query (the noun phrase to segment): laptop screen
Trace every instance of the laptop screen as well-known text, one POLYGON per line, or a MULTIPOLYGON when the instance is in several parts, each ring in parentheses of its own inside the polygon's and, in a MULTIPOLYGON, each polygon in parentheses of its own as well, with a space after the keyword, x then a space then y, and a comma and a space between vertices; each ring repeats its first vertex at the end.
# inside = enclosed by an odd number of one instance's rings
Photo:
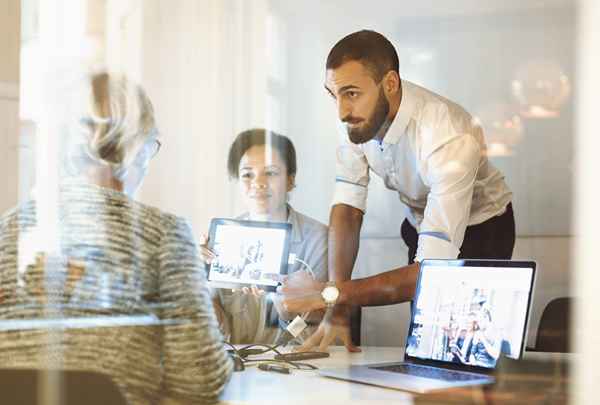
POLYGON ((422 262, 420 276, 415 297, 406 348, 407 356, 422 359, 488 368, 494 368, 500 354, 517 359, 522 351, 535 269, 535 262, 443 260, 427 260, 422 262))

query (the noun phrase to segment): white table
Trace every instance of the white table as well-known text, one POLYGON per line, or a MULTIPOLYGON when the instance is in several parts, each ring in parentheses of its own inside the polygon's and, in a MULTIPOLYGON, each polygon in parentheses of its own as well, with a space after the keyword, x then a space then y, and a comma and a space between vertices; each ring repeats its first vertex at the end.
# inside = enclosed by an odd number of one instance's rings
MULTIPOLYGON (((259 370, 255 365, 241 372, 234 373, 222 397, 223 404, 325 404, 329 405, 368 404, 413 404, 415 397, 410 393, 323 377, 318 375, 316 371, 292 371, 289 375, 259 370)), ((362 347, 362 353, 347 353, 345 347, 330 347, 331 358, 311 360, 309 362, 321 368, 328 367, 341 367, 351 365, 403 360, 403 348, 385 347, 362 347)), ((448 399, 452 398, 455 404, 457 396, 472 404, 486 403, 483 387, 460 388, 460 391, 448 392, 448 399)), ((525 352, 525 358, 550 360, 557 355, 525 352)), ((432 403, 436 403, 435 396, 432 403)))
MULTIPOLYGON (((294 370, 288 375, 260 370, 253 366, 241 372, 234 372, 222 398, 224 404, 326 404, 330 405, 345 404, 412 404, 412 394, 361 384, 351 383, 339 380, 319 376, 316 371, 298 371, 294 370)), ((307 361, 321 368, 328 367, 341 367, 353 364, 371 363, 400 360, 403 358, 403 348, 396 348, 362 347, 362 353, 348 353, 344 347, 335 346, 330 348, 331 357, 307 361)))

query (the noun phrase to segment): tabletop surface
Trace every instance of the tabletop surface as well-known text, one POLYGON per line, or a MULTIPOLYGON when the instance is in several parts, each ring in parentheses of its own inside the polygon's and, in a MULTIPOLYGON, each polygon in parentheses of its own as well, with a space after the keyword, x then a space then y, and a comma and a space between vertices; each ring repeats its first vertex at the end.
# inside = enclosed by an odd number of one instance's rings
MULTIPOLYGON (((489 387, 480 387, 458 388, 425 395, 415 395, 407 392, 322 377, 315 371, 307 371, 293 370, 289 375, 260 370, 255 366, 246 367, 244 371, 234 373, 222 397, 222 404, 273 404, 277 403, 294 404, 391 404, 488 403, 567 403, 567 375, 566 367, 561 366, 569 356, 545 353, 526 353, 524 358, 528 360, 529 367, 524 367, 525 362, 515 363, 505 367, 507 371, 498 375, 498 383, 489 387)), ((331 357, 307 361, 320 368, 343 367, 350 365, 402 361, 404 348, 390 347, 362 347, 361 353, 348 353, 344 347, 335 346, 330 348, 331 357)))

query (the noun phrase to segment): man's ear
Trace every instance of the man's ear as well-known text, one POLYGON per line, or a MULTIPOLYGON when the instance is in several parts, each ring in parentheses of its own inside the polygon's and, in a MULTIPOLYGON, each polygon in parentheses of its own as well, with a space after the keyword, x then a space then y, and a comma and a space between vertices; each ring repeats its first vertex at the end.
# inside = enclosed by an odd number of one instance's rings
POLYGON ((385 75, 383 79, 383 84, 385 93, 389 96, 395 94, 399 91, 400 85, 400 78, 397 72, 390 70, 385 75))
POLYGON ((288 192, 292 191, 295 187, 295 175, 291 175, 287 177, 287 192, 288 192))

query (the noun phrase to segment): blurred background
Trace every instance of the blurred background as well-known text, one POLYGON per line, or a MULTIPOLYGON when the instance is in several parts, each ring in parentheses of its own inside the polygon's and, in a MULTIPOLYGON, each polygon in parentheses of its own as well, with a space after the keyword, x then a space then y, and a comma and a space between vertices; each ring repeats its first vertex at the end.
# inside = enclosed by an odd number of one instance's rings
MULTIPOLYGON (((140 200, 190 219, 196 235, 206 232, 212 216, 236 216, 242 211, 235 184, 226 177, 227 149, 237 133, 250 127, 266 127, 292 138, 298 153, 297 186, 290 201, 296 209, 327 224, 335 176, 335 148, 340 139, 334 106, 323 87, 327 52, 341 37, 362 28, 374 29, 391 39, 400 55, 400 76, 462 104, 484 126, 491 161, 505 174, 512 192, 518 233, 514 258, 538 261, 538 275, 528 333, 529 346, 534 342, 542 310, 552 298, 584 294, 585 290, 574 288, 577 223, 588 221, 577 205, 576 133, 585 129, 589 115, 577 115, 583 73, 591 75, 593 60, 589 35, 598 37, 596 28, 582 22, 598 5, 572 0, 458 0, 454 1, 328 0, 278 1, 258 0, 0 0, 0 176, 4 189, 0 197, 2 212, 29 197, 33 186, 48 181, 45 174, 53 162, 43 158, 44 117, 48 117, 44 79, 56 72, 75 72, 103 68, 123 73, 140 82, 154 102, 163 146, 139 195, 140 200)), ((399 234, 404 212, 398 197, 373 176, 354 278, 370 275, 406 264, 406 248, 399 234)), ((362 345, 403 346, 408 319, 409 304, 363 310, 362 345)), ((594 140, 581 142, 583 150, 592 149, 594 140)), ((59 92, 50 95, 60 102, 59 92)))
MULTIPOLYGON (((118 0, 56 1, 54 7, 38 0, 9 0, 10 8, 3 27, 12 33, 21 30, 20 43, 4 39, 12 64, 2 64, 2 80, 13 94, 2 101, 3 133, 21 135, 2 160, 7 169, 19 165, 19 176, 8 176, 9 187, 18 188, 20 199, 27 199, 36 180, 36 119, 41 115, 41 65, 54 60, 54 69, 69 69, 75 76, 78 68, 103 68, 122 72, 143 84, 154 103, 164 147, 148 175, 139 197, 142 201, 191 219, 197 235, 207 231, 211 217, 240 215, 241 209, 235 186, 226 175, 226 153, 237 132, 254 127, 266 127, 291 137, 298 151, 297 187, 291 201, 295 208, 327 224, 335 174, 335 149, 340 137, 336 124, 336 109, 323 88, 326 56, 332 46, 344 35, 366 27, 385 34, 397 47, 402 77, 460 103, 484 124, 491 160, 503 171, 513 192, 518 236, 514 258, 535 259, 540 267, 528 341, 533 343, 541 311, 551 298, 569 295, 572 193, 573 189, 573 83, 576 79, 576 3, 566 0, 535 2, 509 1, 459 1, 445 7, 433 0, 408 8, 400 2, 322 1, 285 2, 277 1, 118 0), (57 48, 44 49, 45 41, 57 41, 57 48)), ((378 177, 373 176, 355 276, 365 276, 406 264, 406 248, 399 234, 404 211, 396 193, 386 190, 378 177)), ((362 332, 364 344, 403 346, 409 306, 402 304, 394 307, 365 309, 362 332)), ((3 196, 0 208, 4 210, 15 203, 15 194, 3 196)))

